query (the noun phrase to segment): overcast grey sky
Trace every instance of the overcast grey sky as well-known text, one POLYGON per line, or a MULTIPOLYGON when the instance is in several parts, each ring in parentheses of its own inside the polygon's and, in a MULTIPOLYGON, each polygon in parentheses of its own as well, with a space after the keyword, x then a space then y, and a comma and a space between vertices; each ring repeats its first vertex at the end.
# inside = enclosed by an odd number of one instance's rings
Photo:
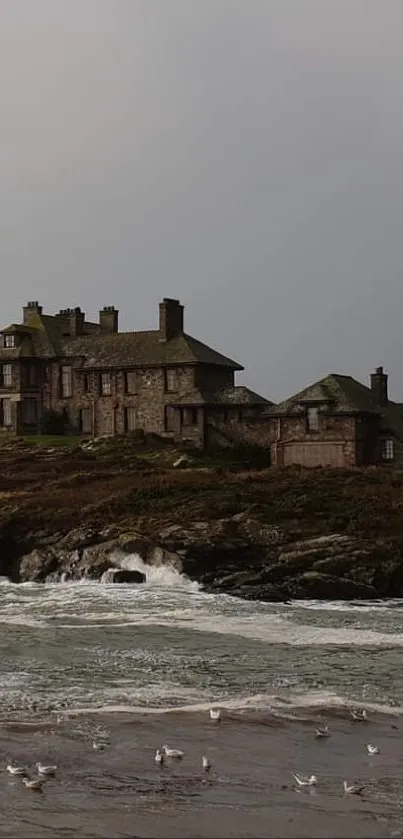
POLYGON ((158 300, 163 296, 178 296, 185 305, 186 330, 246 365, 240 380, 277 402, 328 372, 348 373, 366 382, 372 367, 383 364, 389 372, 391 395, 403 402, 403 0, 2 0, 0 7, 1 197, 0 205, 2 301, 1 324, 16 320, 26 299, 38 299, 50 314, 65 306, 81 305, 92 319, 102 305, 114 304, 120 308, 122 329, 156 328, 158 300))

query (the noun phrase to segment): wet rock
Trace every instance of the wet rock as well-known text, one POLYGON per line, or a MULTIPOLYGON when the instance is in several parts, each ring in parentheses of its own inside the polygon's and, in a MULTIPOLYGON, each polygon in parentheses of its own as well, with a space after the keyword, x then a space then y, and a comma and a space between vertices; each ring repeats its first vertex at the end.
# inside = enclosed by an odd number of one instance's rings
POLYGON ((298 591, 297 596, 302 597, 312 597, 316 599, 376 599, 377 593, 373 586, 357 583, 349 579, 328 575, 322 574, 316 571, 311 571, 303 574, 298 582, 298 591))
POLYGON ((127 583, 138 584, 146 582, 146 575, 140 571, 134 570, 127 570, 116 568, 110 568, 102 574, 100 582, 103 583, 127 583))
POLYGON ((20 561, 19 568, 19 581, 22 582, 30 581, 41 582, 51 573, 57 569, 57 558, 53 552, 49 550, 34 549, 32 552, 23 556, 20 561))

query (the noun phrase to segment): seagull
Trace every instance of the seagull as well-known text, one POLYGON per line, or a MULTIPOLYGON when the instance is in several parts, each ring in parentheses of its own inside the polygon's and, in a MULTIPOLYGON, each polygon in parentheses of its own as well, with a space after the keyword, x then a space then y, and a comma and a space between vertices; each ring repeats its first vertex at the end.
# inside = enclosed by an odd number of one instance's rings
POLYGON ((28 773, 27 774, 27 769, 25 767, 13 764, 8 764, 6 768, 7 768, 7 772, 12 775, 26 776, 28 773))
POLYGON ((23 777, 23 782, 26 787, 33 790, 40 791, 42 790, 42 787, 44 783, 44 779, 42 778, 36 778, 30 779, 26 777, 23 777))
POLYGON ((368 754, 371 755, 379 754, 380 752, 379 746, 370 744, 366 744, 368 745, 366 746, 368 754))
POLYGON ((202 765, 203 769, 207 772, 209 772, 211 768, 211 763, 208 757, 207 756, 203 756, 202 761, 202 765))
POLYGON ((103 742, 94 740, 93 743, 93 749, 96 750, 101 751, 105 749, 106 744, 103 742))
POLYGON ((55 775, 57 770, 57 766, 55 765, 44 765, 39 762, 38 761, 35 765, 39 775, 46 776, 53 776, 55 775))
POLYGON ((343 785, 344 793, 346 794, 350 794, 361 795, 364 789, 364 786, 359 786, 354 784, 350 785, 344 779, 343 785))
POLYGON ((312 774, 311 776, 302 776, 297 774, 293 774, 293 777, 298 786, 313 786, 317 784, 317 778, 316 776, 312 774))
POLYGON ((164 754, 160 749, 157 749, 155 753, 155 755, 154 759, 157 764, 162 765, 163 765, 165 755, 164 754))
POLYGON ((316 728, 316 737, 317 739, 330 737, 330 735, 328 729, 328 725, 324 725, 326 726, 316 728))
POLYGON ((180 759, 184 756, 184 752, 178 749, 174 749, 169 747, 168 745, 163 745, 162 749, 166 756, 169 757, 173 758, 180 759))
POLYGON ((210 708, 209 712, 210 718, 212 721, 216 721, 217 722, 221 720, 221 710, 219 709, 210 708))
POLYGON ((367 721, 368 717, 367 716, 367 712, 365 708, 361 708, 363 709, 355 709, 351 710, 351 716, 353 720, 354 721, 358 722, 367 721))

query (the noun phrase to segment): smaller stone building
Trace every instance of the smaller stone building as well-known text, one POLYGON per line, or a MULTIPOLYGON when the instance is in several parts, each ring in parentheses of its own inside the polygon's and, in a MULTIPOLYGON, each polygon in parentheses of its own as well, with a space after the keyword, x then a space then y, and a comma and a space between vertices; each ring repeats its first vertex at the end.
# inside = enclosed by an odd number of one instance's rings
POLYGON ((203 447, 207 440, 209 424, 217 413, 221 417, 233 416, 240 419, 246 408, 252 416, 271 403, 245 388, 235 386, 235 374, 244 367, 184 332, 184 308, 177 299, 165 298, 160 304, 158 330, 119 332, 117 308, 108 305, 100 311, 98 323, 88 321, 79 307, 60 310, 56 315, 46 315, 36 300, 23 307, 23 323, 14 323, 0 331, 0 430, 17 433, 42 433, 50 418, 62 418, 67 431, 97 436, 140 430, 156 433, 174 439, 184 439, 203 447))
POLYGON ((330 374, 277 405, 266 408, 260 417, 252 417, 233 427, 233 436, 266 446, 270 446, 272 465, 279 468, 295 465, 306 467, 336 467, 351 468, 357 466, 394 463, 403 459, 403 406, 388 399, 388 377, 381 366, 370 376, 370 387, 365 386, 350 376, 330 374))

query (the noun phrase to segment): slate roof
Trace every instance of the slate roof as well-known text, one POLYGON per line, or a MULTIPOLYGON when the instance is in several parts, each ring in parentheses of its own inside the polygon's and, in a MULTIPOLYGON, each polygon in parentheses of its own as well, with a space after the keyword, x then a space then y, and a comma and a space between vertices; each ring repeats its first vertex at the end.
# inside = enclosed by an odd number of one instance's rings
POLYGON ((181 407, 201 405, 220 405, 228 407, 232 405, 239 406, 245 405, 268 407, 272 406, 275 404, 244 386, 229 386, 216 391, 198 390, 200 391, 192 391, 187 394, 183 395, 177 403, 173 403, 175 407, 181 407))
POLYGON ((356 380, 352 377, 338 374, 331 374, 316 382, 270 409, 271 415, 289 415, 301 413, 299 406, 304 405, 327 404, 331 413, 362 414, 371 414, 379 416, 382 430, 390 431, 403 440, 403 412, 400 404, 389 401, 387 405, 381 407, 375 403, 371 389, 356 380))
POLYGON ((62 317, 51 316, 35 313, 30 318, 28 326, 12 325, 0 331, 11 333, 15 331, 27 333, 21 339, 18 348, 0 348, 0 361, 11 360, 22 357, 57 358, 75 359, 80 367, 86 369, 109 369, 125 367, 156 366, 183 364, 203 364, 224 367, 234 370, 243 370, 242 365, 218 352, 186 333, 182 333, 167 341, 161 341, 159 330, 105 334, 100 334, 98 325, 86 322, 84 326, 86 334, 75 337, 69 337, 63 334, 67 327, 67 320, 62 317))

